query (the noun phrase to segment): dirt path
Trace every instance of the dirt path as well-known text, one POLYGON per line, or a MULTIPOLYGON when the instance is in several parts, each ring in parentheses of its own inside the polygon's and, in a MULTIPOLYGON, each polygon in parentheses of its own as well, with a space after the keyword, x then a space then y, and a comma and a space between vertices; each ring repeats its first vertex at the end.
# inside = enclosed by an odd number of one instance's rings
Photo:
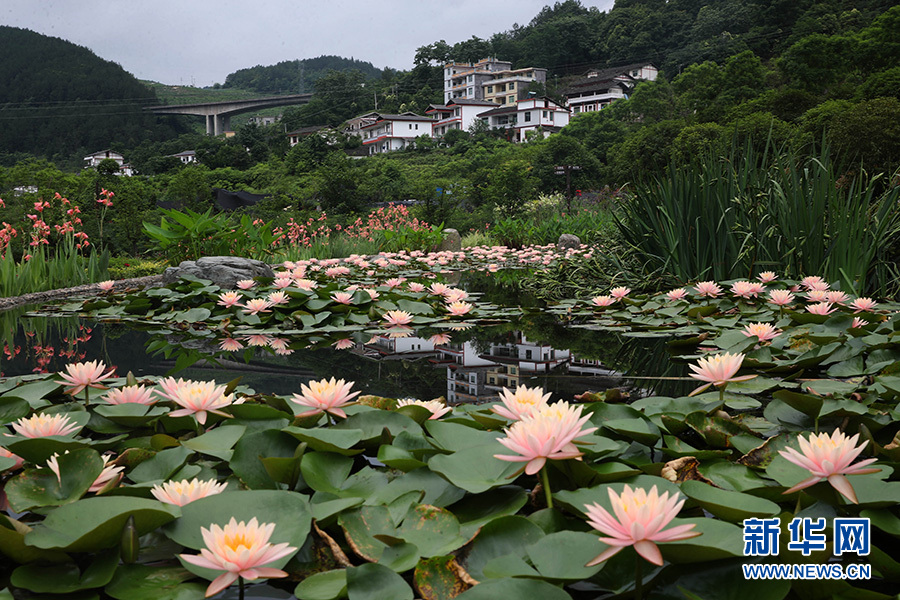
MULTIPOLYGON (((31 304, 40 304, 72 297, 95 295, 101 293, 98 284, 87 284, 74 287, 26 294, 21 296, 0 298, 0 311, 31 304)), ((114 290, 121 291, 125 289, 142 287, 143 288, 155 286, 161 284, 163 276, 161 274, 135 278, 126 279, 115 281, 114 290)))

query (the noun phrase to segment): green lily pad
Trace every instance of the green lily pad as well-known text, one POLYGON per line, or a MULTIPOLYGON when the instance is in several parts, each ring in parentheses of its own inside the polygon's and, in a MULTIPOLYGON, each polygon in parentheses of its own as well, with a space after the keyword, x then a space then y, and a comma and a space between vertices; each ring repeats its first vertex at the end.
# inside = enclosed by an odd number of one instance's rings
POLYGON ((709 512, 726 521, 737 523, 749 518, 764 518, 771 517, 779 513, 781 509, 779 505, 767 500, 746 494, 722 489, 697 481, 686 481, 681 484, 682 492, 709 512))
POLYGON ((33 564, 21 566, 14 570, 9 581, 15 586, 39 593, 64 594, 103 587, 110 582, 119 562, 119 553, 116 549, 99 554, 82 573, 76 564, 70 563, 50 566, 33 564))
POLYGON ((349 600, 383 600, 387 598, 394 600, 413 600, 414 596, 413 591, 402 577, 392 570, 379 564, 366 564, 356 567, 350 567, 346 569, 347 587, 349 600))
POLYGON ((601 569, 601 565, 590 567, 584 566, 604 550, 604 545, 599 542, 597 535, 583 532, 571 531, 562 531, 549 534, 530 546, 526 550, 527 555, 542 577, 553 580, 567 580, 576 581, 590 578, 601 569))
POLYGON ((545 600, 571 600, 571 596, 560 588, 544 581, 536 580, 509 578, 488 580, 470 589, 457 597, 458 600, 495 600, 501 598, 531 598, 545 600))
POLYGON ((523 463, 505 461, 495 458, 495 454, 507 454, 511 452, 499 443, 464 448, 449 455, 436 455, 430 459, 428 465, 431 470, 441 474, 457 487, 476 494, 510 483, 510 476, 522 467, 523 463))
POLYGON ((223 460, 228 461, 232 458, 233 453, 232 449, 245 432, 247 428, 239 426, 223 426, 217 427, 197 437, 182 442, 182 445, 196 452, 223 460))
POLYGON ((363 452, 362 448, 353 448, 356 444, 362 440, 363 434, 362 430, 350 429, 286 427, 282 431, 309 445, 313 450, 336 453, 351 456, 363 452))
POLYGON ((181 515, 181 510, 175 506, 148 499, 123 496, 102 496, 82 499, 60 507, 49 513, 45 520, 35 525, 32 531, 25 535, 25 543, 38 548, 64 550, 74 552, 89 552, 117 546, 120 542, 122 530, 129 517, 134 517, 136 535, 144 535, 171 521, 181 515))
POLYGON ((347 571, 343 569, 336 569, 315 574, 306 578, 296 586, 294 593, 299 600, 338 600, 347 596, 347 571))
POLYGON ((510 554, 520 557, 525 557, 527 547, 544 537, 544 532, 536 525, 523 516, 504 516, 495 519, 486 524, 470 544, 466 546, 467 551, 465 555, 464 566, 474 579, 480 581, 484 579, 483 567, 492 559, 510 554))
POLYGON ((174 567, 161 567, 133 564, 119 566, 110 582, 104 590, 108 595, 119 600, 195 600, 203 597, 206 586, 200 583, 187 581, 195 576, 185 569, 174 567))
POLYGON ((59 477, 47 467, 39 469, 28 469, 16 475, 6 483, 5 490, 10 504, 14 510, 21 513, 37 507, 58 506, 77 501, 85 494, 102 471, 104 464, 97 452, 88 448, 82 448, 56 457, 60 473, 59 477))

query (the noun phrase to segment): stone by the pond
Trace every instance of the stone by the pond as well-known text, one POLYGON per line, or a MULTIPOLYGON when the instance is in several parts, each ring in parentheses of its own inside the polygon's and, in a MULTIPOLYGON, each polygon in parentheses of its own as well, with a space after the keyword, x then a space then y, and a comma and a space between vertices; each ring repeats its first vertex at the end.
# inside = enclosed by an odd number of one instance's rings
POLYGON ((455 229, 449 228, 451 229, 444 229, 443 234, 444 238, 438 249, 440 251, 452 251, 457 252, 461 250, 461 237, 458 231, 455 229))
POLYGON ((163 284, 176 283, 183 275, 188 275, 209 280, 220 287, 226 289, 235 289, 237 281, 259 277, 274 277, 274 273, 269 265, 261 261, 246 258, 230 256, 215 256, 211 257, 203 257, 195 261, 183 261, 176 267, 169 267, 165 272, 163 278, 163 284))
POLYGON ((571 248, 578 249, 581 245, 581 241, 579 237, 573 234, 561 234, 557 243, 557 249, 563 251, 571 248))

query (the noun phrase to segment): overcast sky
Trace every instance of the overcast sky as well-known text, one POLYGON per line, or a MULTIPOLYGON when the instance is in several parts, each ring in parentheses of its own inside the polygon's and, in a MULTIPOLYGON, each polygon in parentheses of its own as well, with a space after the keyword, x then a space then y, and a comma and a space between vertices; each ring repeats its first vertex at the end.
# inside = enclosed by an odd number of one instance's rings
MULTIPOLYGON (((114 61, 139 78, 170 84, 209 86, 241 68, 329 54, 369 61, 378 68, 411 69, 416 48, 443 39, 452 44, 475 35, 485 39, 516 24, 527 24, 550 0, 389 0, 378 2, 359 0, 261 0, 254 2, 231 0, 1 0, 0 5, 0 24, 20 27, 61 38, 86 47, 105 59, 114 61)), ((583 4, 608 11, 614 0, 583 0, 583 4)))

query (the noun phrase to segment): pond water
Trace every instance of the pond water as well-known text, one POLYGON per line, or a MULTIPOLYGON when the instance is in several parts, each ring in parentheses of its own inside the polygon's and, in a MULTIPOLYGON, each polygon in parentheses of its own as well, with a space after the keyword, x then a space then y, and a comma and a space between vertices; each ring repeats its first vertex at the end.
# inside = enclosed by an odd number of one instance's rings
MULTIPOLYGON (((95 323, 72 318, 25 316, 40 307, 28 307, 3 314, 0 328, 6 335, 0 362, 0 376, 59 371, 69 362, 98 359, 117 368, 118 375, 133 373, 136 377, 174 375, 187 379, 229 381, 241 376, 241 384, 259 393, 289 395, 311 380, 334 377, 356 382, 356 389, 383 397, 429 399, 443 396, 449 404, 492 402, 503 387, 541 386, 557 397, 571 399, 575 394, 618 388, 635 395, 644 395, 650 390, 667 395, 685 393, 691 389, 691 383, 669 379, 684 377, 683 365, 672 363, 663 340, 620 337, 616 334, 568 327, 552 314, 534 314, 504 324, 480 325, 459 331, 451 331, 446 342, 431 335, 434 331, 418 330, 357 340, 340 350, 328 343, 303 344, 302 338, 292 337, 292 354, 280 357, 268 348, 251 348, 231 353, 223 352, 207 337, 157 330, 127 322, 95 323)), ((499 305, 540 306, 539 301, 489 277, 466 275, 457 284, 499 305)))

